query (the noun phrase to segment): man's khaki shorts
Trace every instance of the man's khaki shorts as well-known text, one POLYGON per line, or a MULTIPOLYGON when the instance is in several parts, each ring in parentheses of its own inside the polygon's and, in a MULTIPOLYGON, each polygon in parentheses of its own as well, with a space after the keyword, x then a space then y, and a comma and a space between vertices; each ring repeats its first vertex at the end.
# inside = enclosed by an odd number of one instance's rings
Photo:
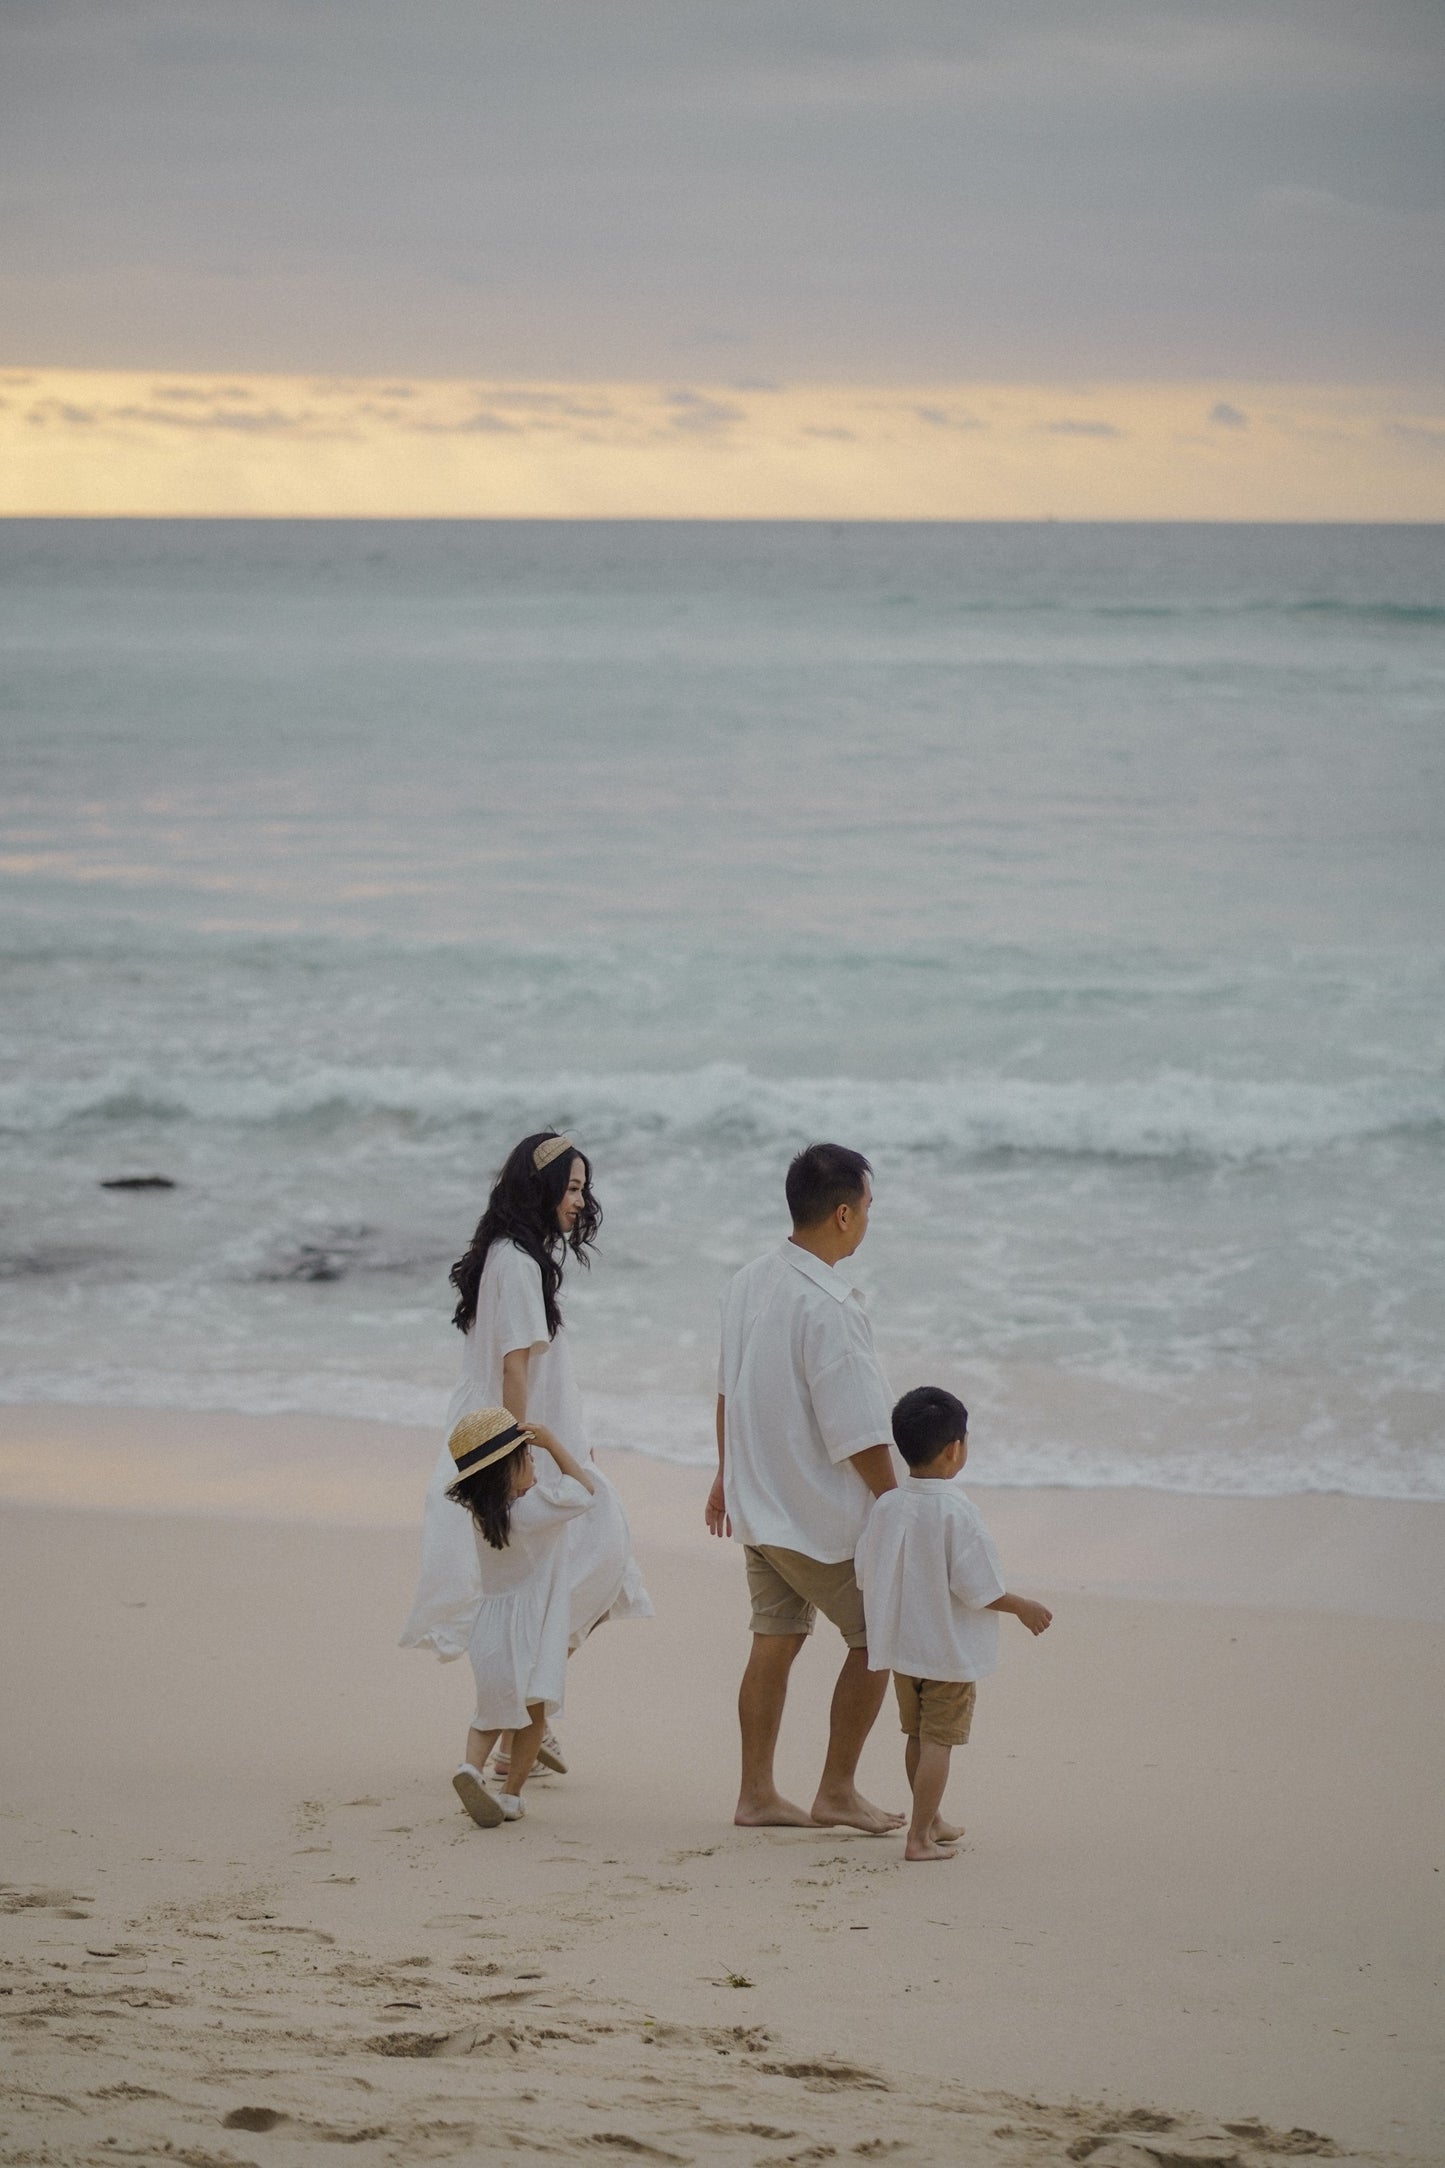
POLYGON ((745 1555, 751 1606, 751 1629, 754 1635, 808 1635, 819 1610, 839 1629, 849 1648, 867 1647, 862 1597, 852 1559, 827 1564, 785 1547, 747 1545, 745 1555))
POLYGON ((941 1681, 913 1678, 894 1672, 894 1681, 903 1733, 946 1748, 966 1744, 969 1738, 976 1699, 976 1681, 941 1681))

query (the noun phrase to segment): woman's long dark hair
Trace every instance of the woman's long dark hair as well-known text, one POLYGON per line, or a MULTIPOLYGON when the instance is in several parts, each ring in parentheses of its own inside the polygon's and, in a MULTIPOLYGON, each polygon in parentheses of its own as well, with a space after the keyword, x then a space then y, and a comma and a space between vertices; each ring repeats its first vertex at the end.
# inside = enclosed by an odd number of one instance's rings
POLYGON ((452 1267, 449 1277, 459 1296, 452 1321, 462 1333, 469 1331, 475 1318, 479 1284, 488 1251, 495 1242, 509 1239, 534 1260, 540 1269, 549 1338, 554 1338, 561 1322, 558 1298, 562 1277, 562 1252, 568 1247, 583 1266, 591 1263, 584 1251, 593 1246, 603 1216, 592 1192, 590 1159, 575 1145, 561 1153, 539 1172, 534 1163, 536 1148, 558 1133, 550 1130, 529 1135, 516 1145, 504 1162, 467 1251, 452 1267), (584 1167, 583 1205, 570 1235, 563 1236, 556 1215, 569 1184, 572 1161, 580 1157, 584 1167))
POLYGON ((446 1493, 449 1500, 465 1508, 472 1516, 487 1543, 499 1551, 509 1545, 513 1484, 520 1455, 512 1452, 503 1459, 458 1480, 446 1493))

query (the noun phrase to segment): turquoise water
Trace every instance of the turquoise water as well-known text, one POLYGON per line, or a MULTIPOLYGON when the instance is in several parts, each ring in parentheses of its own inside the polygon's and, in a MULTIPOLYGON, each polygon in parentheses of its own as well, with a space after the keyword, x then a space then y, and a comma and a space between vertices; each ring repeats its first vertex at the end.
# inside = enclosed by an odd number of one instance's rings
POLYGON ((569 1300, 598 1434, 678 1457, 706 1457, 716 1295, 726 1273, 776 1234, 786 1157, 813 1134, 838 1134, 875 1160, 879 1206, 860 1266, 893 1382, 940 1375, 975 1406, 978 1473, 998 1479, 1445 1495, 1445 538, 1433 529, 47 523, 0 526, 0 700, 3 704, 0 1395, 439 1417, 456 1363, 444 1276, 515 1133, 564 1120, 593 1150, 606 1221, 599 1263, 569 1300), (180 1185, 164 1194, 102 1191, 106 1177, 158 1171, 180 1185))

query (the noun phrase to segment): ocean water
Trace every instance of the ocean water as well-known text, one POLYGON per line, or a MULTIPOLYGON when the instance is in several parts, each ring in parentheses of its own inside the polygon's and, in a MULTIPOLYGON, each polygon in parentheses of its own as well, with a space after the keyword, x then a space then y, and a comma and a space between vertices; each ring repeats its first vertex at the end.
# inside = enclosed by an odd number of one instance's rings
POLYGON ((831 1134, 874 1160, 878 1203, 859 1267, 892 1383, 949 1382, 974 1409, 975 1473, 991 1481, 1445 1497, 1445 532, 1439 529, 10 522, 0 526, 0 1398, 440 1419, 456 1367, 447 1278, 506 1147, 528 1127, 565 1123, 592 1152, 605 1218, 599 1259, 566 1297, 597 1438, 683 1461, 708 1459, 717 1293, 730 1270, 782 1233, 781 1174, 798 1144, 831 1134), (173 1190, 109 1191, 107 1178, 157 1173, 173 1190))

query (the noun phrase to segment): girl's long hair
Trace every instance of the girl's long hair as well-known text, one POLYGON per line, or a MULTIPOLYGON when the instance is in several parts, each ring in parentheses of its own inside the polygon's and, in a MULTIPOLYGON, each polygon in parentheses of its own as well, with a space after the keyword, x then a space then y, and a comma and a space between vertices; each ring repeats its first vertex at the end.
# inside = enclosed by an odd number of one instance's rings
POLYGON ((540 1267, 548 1336, 554 1339, 561 1321, 558 1298, 562 1277, 562 1254, 568 1247, 582 1265, 591 1265, 585 1250, 593 1246, 603 1216, 591 1188, 591 1165, 587 1155, 575 1146, 560 1154, 539 1172, 534 1165, 535 1150, 558 1132, 549 1130, 528 1135, 515 1146, 502 1166, 467 1251, 455 1262, 448 1277, 459 1295, 452 1322, 465 1334, 475 1319, 480 1280, 488 1251, 495 1242, 509 1239, 540 1267), (570 1235, 562 1235, 556 1214, 567 1189, 573 1158, 581 1158, 584 1168, 583 1204, 570 1235))
POLYGON ((458 1480, 446 1493, 448 1499, 466 1509, 472 1516, 487 1543, 493 1548, 500 1550, 508 1547, 514 1475, 521 1456, 518 1452, 458 1480))

